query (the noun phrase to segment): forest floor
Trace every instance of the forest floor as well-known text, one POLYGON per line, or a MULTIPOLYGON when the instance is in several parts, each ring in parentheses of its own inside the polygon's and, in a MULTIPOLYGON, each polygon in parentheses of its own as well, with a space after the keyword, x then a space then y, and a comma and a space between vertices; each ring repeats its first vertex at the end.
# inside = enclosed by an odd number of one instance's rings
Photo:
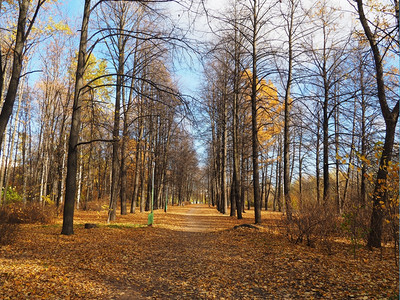
POLYGON ((147 227, 147 213, 138 213, 117 217, 118 221, 109 225, 105 224, 106 212, 75 212, 75 234, 71 236, 61 236, 61 218, 50 225, 22 225, 15 243, 0 248, 0 299, 231 299, 398 299, 399 279, 399 270, 395 263, 393 249, 385 248, 381 251, 368 251, 363 248, 358 249, 354 258, 350 243, 337 241, 332 246, 333 254, 328 255, 322 247, 312 248, 291 243, 276 229, 282 214, 262 211, 263 222, 257 229, 247 228, 234 229, 235 225, 253 223, 254 214, 250 211, 244 214, 244 219, 240 220, 221 214, 205 205, 188 205, 183 207, 169 207, 168 212, 155 211, 153 227, 147 227), (99 224, 97 228, 85 229, 83 224, 89 222, 99 224))

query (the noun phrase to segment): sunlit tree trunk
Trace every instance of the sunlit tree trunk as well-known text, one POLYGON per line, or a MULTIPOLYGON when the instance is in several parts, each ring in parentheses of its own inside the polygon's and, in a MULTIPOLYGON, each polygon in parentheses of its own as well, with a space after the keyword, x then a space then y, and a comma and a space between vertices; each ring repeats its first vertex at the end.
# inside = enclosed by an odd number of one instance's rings
MULTIPOLYGON (((1 110, 0 117, 0 148, 2 144, 7 125, 12 114, 14 103, 16 98, 21 77, 21 73, 23 66, 25 46, 28 37, 41 7, 45 1, 39 1, 34 9, 33 15, 29 19, 28 28, 27 25, 29 8, 30 4, 30 0, 22 0, 18 2, 18 18, 16 26, 17 28, 15 39, 15 45, 13 51, 13 57, 11 77, 1 110)), ((5 76, 3 66, 4 65, 0 64, 0 92, 2 92, 4 88, 5 76)), ((0 53, 1 61, 3 58, 2 53, 0 53)))
POLYGON ((143 137, 143 128, 142 119, 143 118, 139 117, 139 131, 138 138, 136 146, 135 165, 134 183, 134 187, 131 205, 131 213, 134 213, 135 211, 137 200, 138 202, 139 188, 140 170, 142 162, 142 148, 141 141, 143 137))
POLYGON ((77 194, 76 205, 77 209, 81 209, 80 208, 82 185, 82 179, 83 167, 82 158, 80 158, 79 161, 79 168, 77 184, 78 185, 77 190, 77 194))
MULTIPOLYGON (((108 218, 107 222, 114 221, 116 218, 116 214, 118 194, 118 188, 120 181, 120 133, 119 135, 120 127, 120 122, 121 102, 123 91, 123 83, 124 65, 125 57, 124 53, 125 49, 125 42, 122 35, 122 30, 120 27, 119 29, 118 44, 118 69, 117 73, 116 94, 114 109, 113 139, 112 170, 112 175, 111 192, 109 210, 108 218)), ((122 212, 123 210, 126 215, 126 198, 125 196, 124 208, 120 207, 122 212)))
POLYGON ((320 115, 318 110, 317 114, 317 118, 316 122, 317 122, 316 142, 316 166, 315 164, 316 171, 316 193, 317 203, 319 204, 321 203, 320 198, 320 141, 321 137, 320 130, 320 115))
MULTIPOLYGON (((11 167, 13 163, 13 154, 15 141, 17 130, 19 127, 19 117, 22 99, 22 90, 20 86, 19 90, 18 105, 17 110, 15 115, 15 119, 13 123, 13 128, 11 136, 11 143, 8 155, 9 156, 8 165, 6 171, 5 177, 4 190, 7 191, 11 174, 11 167)), ((15 149, 16 153, 19 149, 15 149)), ((6 193, 3 194, 6 195, 6 193)))
MULTIPOLYGON (((371 219, 370 231, 368 237, 368 247, 381 247, 383 220, 383 207, 386 203, 387 199, 387 194, 386 183, 388 172, 387 167, 392 158, 392 154, 397 121, 398 121, 399 111, 399 100, 397 100, 395 107, 391 110, 388 105, 386 97, 382 57, 379 48, 376 38, 371 30, 364 12, 363 0, 357 0, 357 5, 359 18, 365 34, 369 42, 373 55, 375 66, 377 89, 379 102, 383 116, 385 120, 386 129, 384 142, 375 184, 373 195, 373 209, 371 219)), ((396 13, 397 21, 399 23, 398 6, 398 1, 397 4, 396 13)))
POLYGON ((253 25, 252 32, 252 69, 251 92, 251 108, 252 130, 252 151, 253 179, 254 199, 255 221, 256 224, 261 222, 260 192, 259 171, 259 146, 258 139, 257 104, 257 48, 258 26, 259 21, 258 16, 258 0, 253 0, 253 12, 252 21, 253 25))
POLYGON ((90 0, 85 0, 83 17, 78 55, 78 60, 76 74, 73 109, 71 123, 70 135, 68 149, 67 171, 66 184, 66 192, 64 205, 62 235, 70 235, 74 233, 73 226, 74 208, 75 204, 76 188, 77 161, 78 151, 77 147, 79 138, 79 131, 81 122, 82 94, 84 85, 83 82, 83 78, 86 64, 88 29, 90 13, 90 0))
POLYGON ((291 184, 289 172, 290 168, 290 155, 289 151, 290 145, 290 111, 291 101, 290 97, 292 81, 293 55, 293 22, 295 7, 293 1, 290 1, 290 12, 287 31, 288 35, 288 72, 286 85, 285 89, 284 110, 284 125, 283 148, 283 157, 284 161, 283 164, 284 190, 284 194, 286 210, 286 215, 288 220, 292 220, 292 208, 290 192, 290 186, 291 184))
MULTIPOLYGON (((336 155, 335 162, 335 194, 335 201, 336 211, 339 215, 341 209, 341 205, 340 204, 341 200, 340 193, 341 193, 340 188, 340 170, 339 149, 339 104, 337 98, 338 97, 335 97, 335 109, 334 113, 335 135, 335 151, 336 155)), ((336 95, 336 91, 335 90, 335 95, 336 95)))

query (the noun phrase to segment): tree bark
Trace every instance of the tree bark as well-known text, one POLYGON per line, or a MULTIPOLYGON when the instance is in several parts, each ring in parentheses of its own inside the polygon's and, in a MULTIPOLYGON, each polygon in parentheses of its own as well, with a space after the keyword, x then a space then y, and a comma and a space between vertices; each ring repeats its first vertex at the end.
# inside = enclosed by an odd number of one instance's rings
POLYGON ((290 96, 292 80, 293 54, 293 43, 292 38, 293 32, 293 28, 294 6, 292 1, 291 4, 291 9, 288 29, 288 74, 285 92, 284 115, 284 130, 283 147, 284 169, 284 194, 286 210, 286 215, 288 220, 292 220, 292 209, 290 191, 290 173, 289 175, 290 167, 290 158, 289 154, 290 142, 289 130, 290 122, 290 96))
MULTIPOLYGON (((379 163, 379 167, 375 183, 375 186, 373 194, 373 210, 371 216, 370 230, 367 245, 369 248, 376 247, 381 247, 383 220, 383 212, 387 199, 386 181, 388 173, 387 169, 388 165, 392 158, 392 153, 397 122, 399 114, 399 102, 398 100, 393 110, 389 108, 386 97, 384 78, 383 65, 382 59, 378 45, 378 43, 368 24, 368 21, 365 15, 362 0, 357 0, 358 15, 373 54, 375 66, 378 95, 379 102, 386 127, 385 138, 381 157, 379 163)), ((397 12, 397 22, 399 21, 397 12)))
POLYGON ((253 175, 254 202, 255 220, 256 224, 261 222, 260 194, 259 169, 259 145, 258 141, 257 108, 257 41, 258 27, 257 0, 253 0, 253 8, 252 49, 252 82, 251 99, 252 133, 252 153, 253 175))
POLYGON ((316 149, 316 166, 315 164, 316 170, 316 193, 317 203, 320 204, 320 119, 319 110, 317 113, 317 131, 316 136, 317 134, 316 149))
MULTIPOLYGON (((120 158, 119 160, 120 152, 120 137, 119 133, 120 129, 120 119, 121 101, 123 92, 124 60, 125 42, 121 33, 120 33, 118 37, 118 66, 116 88, 115 108, 114 113, 113 138, 112 170, 112 174, 111 193, 108 217, 107 223, 116 219, 116 214, 118 194, 118 185, 120 181, 120 158)), ((124 207, 121 207, 121 211, 123 211, 126 215, 126 194, 122 204, 122 198, 121 199, 121 203, 124 207)))
POLYGON ((61 234, 70 235, 74 233, 73 226, 74 208, 75 204, 76 188, 77 162, 78 151, 77 146, 79 138, 79 132, 81 121, 82 94, 84 85, 83 80, 86 65, 87 47, 88 29, 90 14, 90 0, 85 0, 84 10, 81 31, 80 43, 78 55, 78 61, 76 75, 73 109, 71 123, 70 135, 68 149, 66 188, 63 217, 63 225, 61 234))
MULTIPOLYGON (((19 12, 17 24, 17 28, 14 51, 13 52, 13 59, 11 77, 0 115, 0 149, 3 142, 5 131, 11 115, 18 90, 24 58, 24 50, 26 41, 38 12, 40 7, 45 2, 39 2, 36 8, 34 15, 30 20, 30 24, 28 28, 26 27, 28 18, 28 13, 30 1, 28 0, 23 0, 18 2, 19 4, 19 12)), ((1 84, 0 90, 2 93, 5 78, 3 70, 2 68, 0 80, 1 84)), ((0 52, 0 56, 2 59, 2 55, 0 52)))

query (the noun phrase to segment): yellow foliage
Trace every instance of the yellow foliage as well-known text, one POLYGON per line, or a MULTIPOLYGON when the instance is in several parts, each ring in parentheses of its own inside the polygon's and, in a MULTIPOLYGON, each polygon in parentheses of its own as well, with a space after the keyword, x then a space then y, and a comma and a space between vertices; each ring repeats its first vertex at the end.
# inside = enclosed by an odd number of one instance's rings
POLYGON ((68 35, 72 35, 73 33, 70 27, 62 21, 58 22, 55 22, 51 16, 48 21, 48 23, 45 28, 45 31, 50 33, 57 32, 62 32, 68 35))
MULTIPOLYGON (((276 87, 274 85, 271 81, 261 80, 257 80, 257 113, 258 135, 258 140, 263 147, 267 147, 275 142, 274 137, 278 135, 283 129, 283 121, 280 117, 281 112, 284 110, 284 105, 280 103, 276 87)), ((245 70, 242 74, 243 93, 245 96, 247 102, 250 103, 251 99, 251 82, 252 74, 250 70, 245 70)), ((248 117, 250 120, 250 115, 248 117)))

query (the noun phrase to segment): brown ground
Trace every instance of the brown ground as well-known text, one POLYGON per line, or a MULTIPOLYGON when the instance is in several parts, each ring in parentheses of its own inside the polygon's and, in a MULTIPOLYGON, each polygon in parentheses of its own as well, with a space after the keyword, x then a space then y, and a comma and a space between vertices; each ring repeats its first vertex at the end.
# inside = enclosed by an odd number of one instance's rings
POLYGON ((259 230, 243 228, 233 229, 235 225, 253 222, 253 212, 247 212, 241 221, 220 214, 204 205, 190 205, 183 207, 170 207, 167 214, 161 211, 155 211, 154 227, 146 227, 147 213, 139 213, 118 218, 112 227, 105 225, 106 212, 77 212, 75 220, 76 227, 74 236, 61 236, 61 219, 55 225, 23 225, 17 240, 13 245, 0 247, 0 299, 220 299, 397 299, 399 273, 390 249, 383 249, 382 260, 380 251, 370 252, 360 248, 354 260, 349 244, 337 243, 333 246, 334 254, 329 256, 321 249, 291 244, 275 230, 276 221, 282 217, 279 213, 263 212, 264 221, 259 230), (83 228, 83 223, 95 222, 101 227, 87 230, 83 228))

